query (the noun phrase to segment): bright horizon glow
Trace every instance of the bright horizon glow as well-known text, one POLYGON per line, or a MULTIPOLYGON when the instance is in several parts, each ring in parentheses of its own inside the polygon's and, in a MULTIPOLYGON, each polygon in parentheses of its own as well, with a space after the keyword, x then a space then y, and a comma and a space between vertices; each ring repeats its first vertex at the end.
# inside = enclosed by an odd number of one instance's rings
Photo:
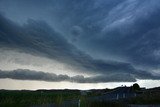
POLYGON ((141 86, 140 87, 152 88, 158 86, 159 86, 160 80, 137 80, 137 82, 117 82, 101 83, 79 83, 63 82, 52 82, 38 81, 22 80, 6 79, 0 79, 0 89, 13 90, 30 90, 47 89, 77 89, 81 90, 96 89, 103 89, 108 88, 110 89, 122 86, 122 85, 125 86, 125 85, 127 86, 131 86, 135 83, 137 83, 141 86))
POLYGON ((91 74, 78 71, 78 69, 76 69, 73 67, 61 62, 57 61, 56 60, 47 58, 48 57, 37 56, 23 52, 19 52, 16 50, 14 50, 0 49, 0 70, 9 71, 20 69, 26 69, 36 71, 40 71, 44 72, 53 73, 58 74, 56 75, 62 74, 70 76, 82 75, 86 77, 92 76, 91 74), (78 72, 75 72, 76 71, 78 72))

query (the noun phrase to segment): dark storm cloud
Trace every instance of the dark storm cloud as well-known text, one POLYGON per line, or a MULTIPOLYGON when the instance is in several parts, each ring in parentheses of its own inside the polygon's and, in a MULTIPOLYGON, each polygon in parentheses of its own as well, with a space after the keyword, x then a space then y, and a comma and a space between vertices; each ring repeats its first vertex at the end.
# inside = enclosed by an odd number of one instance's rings
MULTIPOLYGON (((118 78, 115 76, 112 77, 112 76, 108 78, 104 77, 102 78, 101 76, 92 78, 84 78, 84 76, 79 75, 72 77, 70 77, 66 75, 58 75, 51 73, 38 72, 26 70, 16 70, 12 71, 8 72, 10 71, 5 72, 7 71, 0 71, 0 78, 9 78, 13 79, 28 80, 35 80, 50 81, 68 81, 73 82, 84 83, 88 83, 86 82, 91 83, 102 82, 117 81, 135 81, 135 79, 131 78, 120 78, 120 77, 118 78)), ((126 76, 128 77, 128 75, 126 76)))
POLYGON ((160 62, 160 47, 159 39, 160 20, 160 11, 159 0, 106 0, 58 0, 46 0, 48 1, 36 0, 13 0, 15 1, 7 0, 1 0, 0 2, 1 6, 0 11, 4 12, 10 19, 22 24, 29 18, 33 19, 35 20, 29 20, 24 26, 20 26, 7 19, 0 17, 0 41, 1 47, 5 46, 22 50, 29 53, 45 56, 68 64, 73 66, 79 69, 83 72, 93 72, 98 74, 111 75, 111 74, 118 75, 125 77, 124 74, 129 75, 134 75, 133 79, 137 78, 146 79, 157 79, 159 78, 152 75, 152 70, 158 69, 160 62), (66 40, 75 41, 71 44, 66 40), (82 49, 82 51, 78 50, 76 47, 82 49), (94 60, 99 58, 104 60, 94 60), (47 24, 48 22, 52 27, 52 28, 47 24), (112 60, 108 62, 106 59, 112 60), (37 21, 40 20, 45 20, 43 21, 37 21), (118 60, 119 62, 115 62, 118 60))
POLYGON ((65 81, 81 83, 94 83, 116 81, 122 81, 120 82, 129 81, 134 82, 136 81, 132 76, 128 74, 125 74, 123 75, 128 77, 126 78, 121 78, 121 76, 117 75, 103 76, 89 77, 85 78, 84 76, 80 75, 78 75, 71 77, 67 75, 57 75, 53 73, 48 73, 32 71, 24 69, 17 69, 19 70, 9 71, 1 71, 0 69, 0 78, 8 78, 22 80, 36 80, 45 81, 56 82, 65 81))
POLYGON ((0 35, 1 45, 4 47, 9 47, 23 50, 24 52, 41 55, 66 63, 73 66, 86 71, 87 72, 97 72, 95 73, 102 72, 118 72, 114 70, 117 70, 121 72, 127 72, 131 70, 130 72, 134 72, 131 67, 127 64, 115 63, 111 64, 104 61, 98 60, 94 60, 88 55, 77 49, 72 45, 68 43, 66 39, 64 39, 61 35, 57 33, 48 26, 46 22, 40 21, 29 20, 28 23, 21 27, 2 17, 1 18, 1 22, 2 24, 0 25, 1 29, 1 37, 0 35))
POLYGON ((9 78, 13 79, 28 80, 35 80, 50 81, 67 81, 71 78, 69 76, 65 75, 57 75, 53 73, 48 73, 40 72, 32 71, 24 69, 25 70, 21 69, 17 69, 19 70, 9 71, 0 71, 0 78, 9 78))
MULTIPOLYGON (((151 70, 157 68, 159 68, 159 45, 160 47, 159 40, 159 36, 160 20, 159 22, 160 16, 160 6, 158 5, 160 1, 156 0, 155 1, 147 0, 122 0, 124 1, 120 1, 116 4, 111 6, 111 8, 106 7, 102 7, 105 5, 105 2, 103 1, 104 4, 99 5, 100 8, 96 7, 97 11, 94 10, 94 6, 91 6, 87 5, 90 10, 86 16, 82 15, 79 15, 82 17, 79 22, 74 23, 77 24, 83 28, 85 33, 77 40, 79 40, 78 45, 82 47, 83 47, 84 50, 89 51, 90 54, 95 57, 99 57, 103 59, 108 58, 108 56, 114 57, 114 55, 116 59, 117 57, 121 59, 121 61, 127 59, 127 62, 136 65, 141 66, 142 70, 144 68, 148 68, 151 70), (99 15, 99 14, 103 14, 104 15, 99 15)), ((109 3, 114 4, 113 2, 108 1, 109 3)), ((74 14, 75 13, 76 15, 76 11, 72 13, 74 14)), ((83 13, 85 13, 82 8, 83 13)))
MULTIPOLYGON (((102 39, 104 39, 103 44, 104 47, 110 44, 112 45, 111 51, 121 52, 121 54, 125 55, 130 58, 132 62, 136 64, 147 64, 147 66, 156 66, 160 63, 158 61, 154 60, 153 56, 153 52, 159 50, 159 37, 158 39, 159 34, 157 33, 159 29, 160 25, 160 21, 159 20, 160 16, 159 14, 160 6, 156 5, 157 3, 158 5, 159 1, 153 1, 149 0, 147 1, 137 1, 138 6, 132 6, 136 9, 134 10, 130 9, 130 11, 134 13, 129 14, 131 15, 126 15, 130 13, 129 12, 124 14, 125 13, 119 14, 119 17, 125 17, 116 20, 117 24, 115 24, 113 28, 113 25, 110 29, 113 29, 110 31, 106 31, 105 37, 102 39), (126 17, 130 17, 128 16, 132 17, 129 19, 125 19, 126 17), (105 40, 109 41, 109 43, 107 44, 105 40), (120 20, 123 22, 118 22, 120 20)), ((129 11, 129 9, 124 7, 125 8, 121 8, 126 12, 129 11)), ((109 25, 108 28, 109 29, 109 25)))
MULTIPOLYGON (((78 75, 71 77, 67 75, 57 75, 53 73, 46 73, 38 71, 33 71, 25 69, 17 69, 19 70, 8 71, 4 71, 0 70, 0 78, 8 78, 22 80, 33 80, 44 81, 57 82, 64 81, 80 83, 95 83, 112 82, 134 82, 136 81, 135 76, 135 75, 128 74, 124 73, 120 74, 115 74, 99 76, 89 77, 85 77, 81 75, 78 75), (124 78, 121 77, 126 77, 124 78)), ((153 76, 154 79, 160 79, 160 77, 157 76, 153 76)))
MULTIPOLYGON (((98 82, 117 81, 121 80, 119 77, 123 78, 122 80, 127 81, 132 81, 136 79, 136 78, 147 79, 155 79, 155 77, 145 71, 141 71, 136 69, 131 65, 128 63, 112 62, 108 62, 101 60, 96 60, 81 51, 80 51, 75 47, 67 42, 68 41, 61 36, 61 35, 50 28, 45 22, 41 21, 28 20, 28 23, 21 27, 10 21, 2 16, 1 16, 0 20, 2 24, 0 25, 1 29, 0 38, 1 42, 0 42, 2 47, 8 47, 12 49, 19 49, 27 53, 48 57, 55 60, 65 63, 79 69, 83 72, 85 71, 89 73, 94 73, 102 75, 102 74, 105 76, 101 76, 90 78, 85 78, 85 79, 80 76, 79 75, 77 79, 81 78, 78 81, 98 82), (127 79, 125 75, 129 75, 127 76, 128 78, 127 79), (135 75, 133 76, 129 76, 130 75, 135 75)), ((19 77, 20 78, 18 74, 16 74, 17 76, 15 79, 19 77)), ((25 78, 26 74, 24 74, 24 80, 25 78)), ((36 78, 40 79, 41 79, 41 75, 40 78, 38 77, 36 78)), ((66 78, 70 78, 68 77, 66 75, 66 78)), ((22 75, 23 77, 23 73, 22 71, 22 75)))

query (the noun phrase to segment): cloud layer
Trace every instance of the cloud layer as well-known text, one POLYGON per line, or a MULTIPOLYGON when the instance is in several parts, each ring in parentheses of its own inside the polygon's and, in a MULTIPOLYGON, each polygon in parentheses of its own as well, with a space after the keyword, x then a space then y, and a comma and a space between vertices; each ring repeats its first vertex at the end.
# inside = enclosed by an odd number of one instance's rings
MULTIPOLYGON (((77 83, 97 83, 114 82, 136 82, 135 76, 137 79, 141 79, 142 77, 146 78, 146 76, 144 75, 140 77, 132 74, 125 73, 121 73, 117 74, 119 73, 98 76, 89 77, 85 77, 82 75, 71 76, 65 75, 59 74, 61 75, 57 75, 53 73, 46 73, 39 71, 33 71, 25 69, 16 69, 18 70, 8 71, 1 71, 0 69, 0 78, 8 78, 22 80, 34 80, 43 81, 58 82, 65 81, 77 83)), ((156 80, 160 79, 160 77, 158 76, 153 76, 149 75, 148 79, 152 79, 156 80)))
POLYGON ((120 78, 122 77, 117 74, 116 75, 104 76, 87 77, 81 76, 83 75, 78 75, 71 77, 67 75, 57 75, 53 73, 48 73, 32 71, 24 69, 17 69, 19 70, 9 71, 0 71, 0 78, 8 78, 22 80, 37 80, 42 81, 59 82, 64 81, 80 83, 94 83, 105 82, 109 82, 118 81, 123 82, 128 81, 133 82, 137 81, 130 75, 128 74, 124 74, 122 75, 128 77, 126 78, 120 78))
MULTIPOLYGON (((11 51, 17 51, 20 53, 30 54, 36 56, 48 58, 64 64, 77 73, 86 74, 92 74, 91 78, 85 78, 82 76, 78 76, 81 80, 74 80, 75 78, 68 76, 70 75, 61 75, 67 78, 73 78, 73 80, 77 82, 98 82, 121 81, 136 81, 136 79, 160 79, 160 61, 160 44, 159 40, 160 24, 159 17, 160 19, 160 11, 159 0, 120 0, 103 0, 99 1, 95 0, 83 0, 79 1, 71 0, 58 0, 60 1, 52 0, 43 1, 41 0, 37 1, 27 0, 29 1, 21 0, 12 1, 8 0, 0 0, 0 11, 5 14, 6 18, 4 15, 0 15, 0 47, 2 51, 7 49, 11 51), (15 5, 8 5, 13 4, 15 5)), ((58 81, 64 81, 58 76, 53 70, 53 74, 58 81)), ((42 76, 40 76, 39 72, 35 74, 39 76, 38 80, 44 80, 42 76)), ((6 77, 11 78, 9 75, 13 75, 11 70, 11 74, 6 74, 6 77)), ((72 79, 65 79, 68 81, 72 81, 72 79)), ((1 75, 7 71, 3 71, 1 75)), ((46 79, 46 81, 50 81, 50 79, 46 79)), ((25 73, 25 72, 22 71, 26 77, 25 73)), ((18 76, 20 71, 16 75, 18 76)), ((19 79, 17 77, 13 79, 19 79)), ((33 78, 25 77, 29 79, 33 78)))

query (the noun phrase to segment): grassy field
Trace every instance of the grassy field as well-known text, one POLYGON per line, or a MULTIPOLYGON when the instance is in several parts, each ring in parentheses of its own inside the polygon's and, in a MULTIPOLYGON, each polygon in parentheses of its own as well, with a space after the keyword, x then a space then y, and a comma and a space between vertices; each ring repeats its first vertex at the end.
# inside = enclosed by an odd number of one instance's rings
POLYGON ((132 104, 158 104, 159 106, 160 102, 160 90, 148 90, 146 91, 141 95, 129 100, 128 102, 132 104))
MULTIPOLYGON (((45 91, 47 90, 31 91, 24 91, 26 90, 20 91, 13 91, 1 90, 0 93, 0 107, 11 107, 15 106, 16 107, 30 107, 34 105, 40 105, 49 104, 53 104, 53 103, 57 105, 57 107, 61 105, 64 101, 68 100, 72 101, 77 100, 77 102, 80 98, 81 102, 81 107, 125 107, 124 104, 122 104, 118 102, 104 102, 90 101, 86 98, 97 95, 96 93, 90 93, 90 95, 86 96, 81 96, 79 90, 53 90, 45 91)), ((78 107, 78 104, 74 105, 68 107, 78 107)))
POLYGON ((28 107, 34 105, 39 105, 43 104, 54 103, 58 105, 62 103, 63 101, 67 100, 71 100, 78 99, 80 96, 80 92, 76 90, 68 91, 70 90, 62 90, 46 91, 42 90, 36 91, 11 91, 1 90, 0 93, 0 107, 13 107, 13 104, 16 107, 28 107))
POLYGON ((92 101, 88 100, 88 98, 94 96, 98 96, 102 93, 99 92, 105 93, 104 92, 109 91, 111 90, 92 90, 92 92, 87 95, 81 95, 81 92, 78 90, 44 90, 30 91, 24 90, 20 91, 16 91, 0 90, 0 107, 31 107, 35 105, 52 104, 56 105, 56 107, 64 107, 62 105, 67 101, 71 101, 67 104, 71 104, 71 102, 76 102, 76 104, 70 105, 65 107, 78 107, 78 102, 80 98, 80 107, 126 107, 130 104, 160 104, 160 90, 158 89, 151 90, 146 90, 140 95, 134 98, 130 99, 121 100, 115 101, 102 101, 100 102, 96 101, 92 101))

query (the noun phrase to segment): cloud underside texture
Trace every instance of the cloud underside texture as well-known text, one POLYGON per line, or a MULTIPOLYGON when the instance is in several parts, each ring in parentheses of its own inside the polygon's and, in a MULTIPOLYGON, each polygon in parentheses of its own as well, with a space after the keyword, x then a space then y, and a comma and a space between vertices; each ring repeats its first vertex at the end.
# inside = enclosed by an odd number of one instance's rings
MULTIPOLYGON (((18 70, 8 71, 1 71, 0 69, 0 78, 8 78, 22 80, 36 80, 41 81, 56 82, 60 82, 65 81, 79 83, 96 83, 113 82, 135 82, 136 80, 135 78, 136 76, 132 74, 125 73, 121 74, 117 73, 115 74, 105 75, 90 77, 84 77, 83 75, 79 75, 73 76, 72 77, 67 75, 57 75, 53 73, 47 73, 39 71, 33 71, 25 69, 16 69, 18 70)), ((149 75, 152 77, 148 77, 153 79, 157 80, 155 79, 160 79, 158 76, 153 76, 149 75)))
POLYGON ((127 81, 131 82, 135 82, 136 81, 133 76, 129 74, 125 74, 119 75, 120 74, 100 76, 90 77, 85 77, 81 75, 78 75, 70 77, 71 76, 65 75, 57 75, 53 73, 48 73, 33 71, 28 70, 24 69, 17 69, 19 70, 9 71, 0 71, 0 78, 8 78, 22 80, 33 80, 42 81, 55 82, 59 82, 64 81, 78 83, 95 83, 112 82, 117 82, 115 81, 123 82, 127 81), (122 76, 124 76, 127 78, 122 78, 122 76))
POLYGON ((22 70, 16 70, 8 72, 9 71, 0 71, 0 78, 8 78, 26 80, 33 80, 54 81, 71 81, 69 82, 92 83, 118 81, 136 81, 136 78, 143 79, 159 79, 159 77, 151 75, 151 74, 146 72, 146 71, 137 70, 129 64, 127 63, 123 63, 113 62, 109 63, 102 60, 95 60, 91 57, 80 51, 75 47, 67 42, 61 35, 57 33, 48 26, 45 22, 41 21, 39 21, 29 20, 28 23, 23 26, 22 27, 17 25, 9 20, 4 18, 2 15, 0 18, 1 25, 0 26, 1 30, 0 35, 0 39, 1 47, 6 47, 12 50, 20 50, 24 52, 32 54, 50 58, 67 64, 79 69, 86 70, 86 72, 101 74, 100 76, 90 77, 86 78, 80 75, 78 75, 74 77, 70 77, 66 75, 59 75, 33 71, 20 69, 22 70))
POLYGON ((25 24, 21 26, 0 15, 0 45, 1 49, 6 48, 12 50, 21 51, 25 53, 36 55, 49 58, 66 64, 80 70, 82 72, 92 73, 100 75, 86 78, 77 74, 78 80, 76 77, 72 77, 65 75, 60 75, 52 74, 48 77, 48 73, 32 71, 30 70, 18 70, 7 72, 9 71, 0 71, 0 78, 7 78, 27 80, 61 81, 80 82, 87 82, 92 83, 96 82, 127 81, 136 81, 136 79, 160 79, 159 73, 156 77, 152 70, 159 68, 160 55, 159 42, 160 38, 159 34, 160 24, 159 17, 160 19, 158 0, 153 1, 149 0, 145 0, 140 1, 136 0, 119 0, 105 1, 97 2, 93 0, 92 3, 90 0, 86 1, 76 1, 68 0, 71 2, 57 2, 52 12, 55 14, 55 20, 62 23, 65 28, 64 30, 69 39, 70 39, 65 30, 67 29, 71 34, 77 43, 74 44, 83 48, 84 50, 82 51, 78 49, 72 44, 71 44, 60 34, 64 31, 57 32, 51 27, 47 24, 48 20, 47 19, 43 21, 29 19, 25 24), (101 60, 97 60, 98 52, 102 54, 105 59, 104 55, 113 55, 119 57, 127 57, 128 62, 121 62, 101 60), (96 54, 91 56, 85 53, 87 49, 96 54), (68 5, 74 6, 71 8, 67 8, 68 5), (67 14, 58 14, 62 11, 67 14), (137 68, 137 64, 141 69, 137 68), (56 10, 56 6, 59 7, 56 10), (69 24, 66 24, 68 20, 69 24), (57 13, 54 11, 55 9, 57 13))

